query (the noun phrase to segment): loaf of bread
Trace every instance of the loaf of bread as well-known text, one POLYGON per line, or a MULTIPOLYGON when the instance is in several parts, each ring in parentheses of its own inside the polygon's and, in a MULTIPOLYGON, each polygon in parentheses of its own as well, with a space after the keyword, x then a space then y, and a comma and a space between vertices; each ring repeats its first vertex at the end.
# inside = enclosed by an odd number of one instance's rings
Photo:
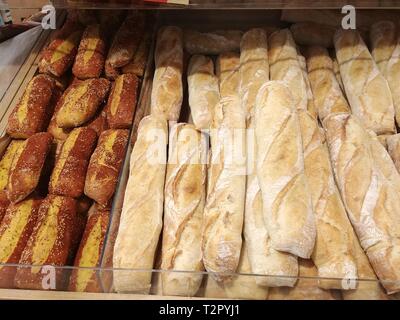
POLYGON ((136 109, 139 80, 134 74, 125 74, 118 77, 113 85, 106 109, 107 121, 111 129, 127 129, 131 128, 135 111, 136 109))
POLYGON ((200 272, 198 274, 167 272, 161 274, 163 295, 180 296, 194 296, 199 289, 202 281, 202 272, 204 268, 202 261, 201 240, 204 207, 205 203, 207 170, 206 164, 207 154, 207 141, 205 135, 198 131, 193 125, 185 124, 177 124, 171 128, 170 136, 169 157, 165 186, 164 223, 162 245, 162 257, 161 270, 174 270, 194 272, 200 272))
POLYGON ((58 103, 57 107, 56 122, 58 127, 65 128, 74 128, 82 125, 93 118, 101 104, 107 97, 110 87, 110 82, 105 79, 89 79, 72 85, 66 90, 58 103))
POLYGON ((106 42, 104 33, 99 24, 92 24, 87 27, 84 32, 79 46, 78 51, 72 71, 77 78, 82 79, 99 78, 101 75, 104 67, 106 50, 106 42))
POLYGON ((38 184, 46 158, 51 146, 53 138, 50 133, 39 133, 32 136, 28 139, 24 141, 15 154, 11 165, 7 188, 6 192, 9 200, 14 203, 21 201, 30 195, 34 191, 38 184))
POLYGON ((242 106, 247 114, 247 120, 254 116, 254 107, 257 94, 261 86, 269 80, 269 69, 268 54, 267 37, 266 32, 262 29, 256 29, 258 28, 250 30, 243 35, 240 48, 241 49, 240 58, 240 95, 242 99, 242 106))
POLYGON ((17 105, 13 110, 8 120, 7 133, 12 137, 18 139, 24 139, 28 138, 34 134, 41 132, 45 129, 48 124, 49 114, 52 114, 55 106, 54 104, 53 93, 55 90, 55 81, 50 76, 44 75, 37 75, 29 83, 22 97, 17 105))
POLYGON ((212 59, 208 57, 200 55, 194 55, 190 60, 188 71, 188 80, 189 102, 193 122, 198 129, 209 129, 213 118, 215 108, 220 98, 218 78, 216 76, 214 72, 214 64, 212 59))
POLYGON ((389 154, 393 161, 398 172, 400 173, 400 134, 390 136, 386 136, 387 149, 389 154))
POLYGON ((314 117, 316 119, 318 116, 318 110, 317 112, 316 106, 314 102, 314 95, 311 88, 311 84, 308 75, 306 61, 305 57, 299 54, 298 56, 298 60, 302 71, 304 82, 306 84, 307 102, 307 109, 308 113, 314 117))
POLYGON ((109 205, 116 188, 120 170, 123 162, 129 137, 129 130, 111 129, 103 132, 100 136, 97 147, 90 159, 89 166, 87 172, 84 191, 87 196, 94 200, 103 207, 107 207, 109 205))
POLYGON ((190 54, 218 55, 222 53, 234 51, 238 52, 240 48, 240 43, 243 33, 242 31, 230 30, 223 30, 205 33, 200 32, 192 30, 185 30, 184 35, 184 40, 185 50, 190 54))
POLYGON ((59 108, 60 110, 61 104, 57 103, 53 114, 50 121, 49 125, 47 129, 47 132, 51 133, 55 141, 60 142, 65 140, 73 129, 74 128, 67 128, 69 129, 59 127, 57 124, 56 118, 59 108))
POLYGON ((300 65, 296 46, 290 31, 287 29, 283 29, 274 33, 269 37, 268 42, 269 53, 270 73, 271 80, 275 80, 284 81, 289 88, 292 94, 296 108, 300 110, 307 110, 308 102, 307 87, 304 79, 304 75, 300 65))
POLYGON ((257 175, 262 192, 264 217, 271 240, 272 249, 289 253, 304 258, 309 258, 313 252, 316 234, 315 217, 314 219, 311 197, 304 171, 303 147, 300 127, 295 104, 289 89, 283 82, 271 81, 261 88, 256 101, 255 124, 256 144, 263 147, 257 149, 257 175))
POLYGON ((80 198, 83 194, 87 170, 90 158, 95 147, 96 147, 97 135, 95 131, 85 127, 73 129, 63 144, 60 153, 57 158, 54 169, 51 176, 49 186, 49 193, 51 194, 75 198, 80 198))
POLYGON ((380 72, 367 47, 357 31, 355 30, 343 30, 339 29, 335 34, 334 40, 336 52, 336 56, 340 67, 340 72, 351 109, 354 115, 361 119, 364 126, 378 134, 395 133, 394 107, 391 93, 387 81, 380 72))
POLYGON ((69 284, 69 291, 84 292, 103 292, 97 270, 89 269, 99 267, 100 262, 110 216, 110 212, 99 210, 96 205, 93 205, 89 213, 88 221, 74 262, 74 267, 79 268, 72 271, 69 284))
POLYGON ((228 52, 220 55, 218 57, 216 65, 216 72, 219 79, 220 94, 221 98, 228 97, 237 97, 239 93, 240 87, 240 58, 239 54, 232 52, 228 52))
MULTIPOLYGON (((16 204, 10 205, 0 225, 0 264, 18 264, 22 253, 35 225, 37 218, 37 212, 40 204, 40 200, 28 199, 16 204)), ((16 271, 16 266, 0 266, 0 288, 12 288, 16 271)))
POLYGON ((372 50, 371 53, 381 73, 387 81, 392 94, 396 120, 397 124, 400 125, 400 91, 399 87, 400 83, 400 77, 399 73, 400 69, 400 45, 398 35, 397 24, 390 21, 380 21, 371 26, 370 37, 370 41, 372 50))
POLYGON ((328 51, 322 47, 315 46, 313 47, 309 47, 307 51, 307 58, 308 76, 314 97, 315 106, 318 112, 319 119, 322 121, 329 115, 333 113, 347 112, 350 113, 350 109, 341 89, 334 72, 333 62, 329 55, 328 51))
POLYGON ((298 45, 309 46, 321 46, 327 48, 333 47, 333 37, 336 29, 331 26, 319 24, 311 22, 302 22, 291 25, 290 29, 292 33, 293 37, 295 41, 298 45))
POLYGON ((121 74, 121 68, 116 68, 112 67, 110 63, 106 60, 104 68, 104 72, 107 79, 114 80, 121 74))
POLYGON ((131 73, 141 78, 144 76, 146 66, 151 42, 151 32, 146 32, 143 37, 139 45, 138 49, 137 49, 133 58, 127 65, 122 68, 122 71, 124 74, 131 73))
POLYGON ((337 81, 342 91, 343 95, 345 95, 345 90, 342 78, 340 74, 340 70, 338 61, 337 61, 336 57, 334 58, 333 59, 333 71, 335 75, 337 81))
MULTIPOLYGON (((26 289, 34 289, 43 290, 43 280, 47 273, 41 273, 41 266, 48 265, 59 267, 65 265, 71 248, 71 244, 74 221, 76 218, 76 200, 71 198, 49 195, 42 203, 39 209, 37 222, 22 254, 18 264, 32 266, 30 267, 18 267, 14 283, 17 288, 26 289)), ((56 269, 56 289, 61 290, 65 289, 65 275, 62 269, 56 269)))
POLYGON ((389 155, 381 144, 366 131, 359 120, 354 116, 346 114, 334 114, 324 119, 324 125, 331 158, 338 186, 350 220, 356 232, 362 247, 366 253, 372 266, 386 290, 390 294, 400 291, 399 281, 400 277, 399 267, 400 259, 399 251, 400 245, 398 238, 400 230, 400 221, 396 210, 400 205, 400 177, 389 155))
POLYGON ((150 289, 152 273, 128 270, 123 269, 149 270, 153 268, 156 250, 158 245, 163 222, 164 185, 166 172, 168 129, 167 122, 162 117, 148 116, 141 121, 138 131, 138 137, 131 156, 130 165, 130 172, 122 210, 119 228, 114 248, 113 261, 113 279, 114 289, 118 292, 141 292, 148 293, 150 289))
POLYGON ((182 82, 183 62, 183 54, 182 31, 179 27, 169 26, 161 29, 158 34, 155 52, 155 71, 151 99, 151 114, 163 116, 169 121, 176 121, 179 119, 183 97, 183 86, 182 82))

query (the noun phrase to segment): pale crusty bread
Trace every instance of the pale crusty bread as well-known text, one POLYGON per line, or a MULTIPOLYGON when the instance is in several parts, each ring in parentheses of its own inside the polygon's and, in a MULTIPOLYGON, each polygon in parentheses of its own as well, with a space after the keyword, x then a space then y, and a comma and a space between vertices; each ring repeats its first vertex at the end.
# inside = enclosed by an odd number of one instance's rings
POLYGON ((256 101, 255 125, 256 139, 257 146, 264 146, 258 149, 257 162, 257 173, 263 197, 264 217, 272 242, 272 247, 276 250, 291 253, 300 257, 309 258, 313 252, 316 234, 315 220, 313 215, 311 197, 304 172, 304 164, 302 140, 299 122, 293 98, 288 87, 283 82, 271 81, 261 88, 256 101))
POLYGON ((316 120, 318 114, 314 101, 314 96, 311 88, 311 84, 308 75, 307 69, 306 60, 304 56, 299 54, 298 57, 299 63, 303 74, 303 78, 306 85, 307 101, 307 110, 311 116, 312 115, 316 120))
MULTIPOLYGON (((206 155, 207 142, 205 136, 192 125, 180 123, 172 127, 170 135, 169 158, 165 187, 164 220, 161 270, 174 270, 194 272, 200 272, 204 270, 202 261, 201 238, 204 205, 205 205, 207 169, 204 159, 206 155)), ((162 281, 163 295, 194 296, 199 289, 202 281, 202 274, 178 273, 171 272, 162 274, 162 281)))
POLYGON ((182 71, 183 69, 183 48, 182 31, 179 27, 169 26, 161 29, 158 34, 155 52, 155 71, 151 99, 151 113, 154 115, 162 115, 169 121, 176 121, 179 119, 183 97, 182 71))
POLYGON ((371 264, 386 290, 389 294, 400 291, 400 271, 398 267, 400 263, 400 219, 397 211, 400 205, 400 178, 389 155, 376 137, 372 137, 357 118, 348 114, 335 114, 327 117, 324 121, 324 125, 331 158, 338 186, 349 217, 360 241, 362 247, 366 253, 371 264))
POLYGON ((335 75, 337 81, 343 94, 345 95, 345 90, 342 78, 340 74, 340 70, 338 61, 337 61, 336 57, 334 58, 333 59, 333 71, 335 75))
POLYGON ((400 172, 400 134, 390 136, 386 136, 387 149, 389 154, 393 161, 398 172, 400 172))
POLYGON ((220 94, 221 98, 231 96, 238 96, 239 92, 240 82, 240 75, 239 71, 240 65, 240 58, 239 54, 232 52, 228 52, 222 54, 218 56, 216 67, 216 72, 219 79, 220 94))
POLYGON ((164 186, 166 170, 166 148, 168 136, 168 127, 165 119, 154 116, 148 116, 141 121, 138 131, 138 137, 130 159, 130 172, 122 210, 119 228, 114 249, 113 268, 122 270, 115 270, 113 274, 114 278, 114 289, 118 292, 139 292, 148 293, 151 285, 151 272, 124 270, 129 269, 148 270, 153 268, 154 258, 162 227, 162 222, 164 195, 164 186))
POLYGON ((392 97, 388 83, 380 72, 367 47, 357 31, 355 30, 345 30, 339 29, 335 34, 334 40, 336 52, 336 56, 340 67, 340 72, 344 85, 347 97, 353 114, 360 118, 364 126, 378 134, 395 133, 394 108, 392 97))

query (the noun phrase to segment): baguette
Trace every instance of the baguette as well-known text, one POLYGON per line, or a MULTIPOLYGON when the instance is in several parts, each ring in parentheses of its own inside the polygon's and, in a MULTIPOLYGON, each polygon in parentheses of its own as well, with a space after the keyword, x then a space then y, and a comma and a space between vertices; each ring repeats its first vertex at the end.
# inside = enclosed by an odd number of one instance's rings
POLYGON ((82 39, 79 46, 78 51, 72 71, 77 78, 82 79, 98 78, 101 76, 104 66, 105 59, 106 43, 103 32, 99 24, 93 24, 88 26, 83 34, 82 39))
POLYGON ((324 25, 311 22, 299 22, 291 25, 290 30, 296 43, 303 46, 321 46, 327 48, 333 48, 333 37, 335 32, 335 28, 331 26, 324 25))
MULTIPOLYGON (((43 280, 46 275, 41 273, 41 265, 63 266, 66 264, 70 249, 73 237, 73 227, 76 216, 76 200, 69 198, 49 195, 42 203, 39 209, 37 222, 18 263, 25 266, 18 267, 15 278, 14 283, 17 288, 43 290, 43 280)), ((56 289, 60 290, 64 289, 65 279, 62 269, 56 269, 56 289)))
POLYGON ((65 129, 78 127, 93 118, 101 104, 107 97, 110 87, 110 82, 105 79, 89 79, 75 84, 69 87, 63 95, 60 100, 57 107, 56 122, 58 127, 65 128, 65 129))
POLYGON ((400 68, 400 47, 398 31, 396 27, 397 23, 386 21, 376 22, 371 28, 370 37, 372 50, 371 53, 381 73, 387 81, 391 91, 393 99, 393 103, 395 112, 396 122, 399 126, 400 122, 400 91, 398 87, 400 83, 400 78, 399 74, 400 68))
POLYGON ((311 84, 308 75, 306 61, 305 57, 301 55, 298 55, 298 58, 301 69, 303 74, 303 78, 306 85, 307 101, 307 109, 308 113, 314 117, 316 119, 318 115, 318 110, 317 112, 316 106, 314 102, 314 96, 311 88, 311 84))
POLYGON ((336 54, 339 64, 341 77, 342 77, 347 96, 351 109, 355 116, 361 119, 364 126, 378 134, 395 133, 394 110, 392 96, 387 82, 384 77, 380 74, 379 70, 360 35, 354 30, 338 30, 335 35, 334 39, 336 54))
POLYGON ((127 129, 131 128, 136 107, 137 101, 137 95, 139 83, 139 79, 133 74, 124 74, 117 78, 111 92, 106 109, 107 119, 110 129, 127 129))
MULTIPOLYGON (((41 201, 33 199, 29 199, 16 204, 10 205, 0 225, 0 264, 18 264, 22 252, 31 234, 37 219, 37 211, 41 201)), ((12 288, 16 271, 16 267, 12 266, 8 267, 4 266, 0 266, 0 288, 12 288)))
POLYGON ((315 104, 318 112, 319 119, 322 121, 329 115, 333 113, 347 112, 350 113, 350 109, 341 89, 334 72, 333 62, 329 55, 328 51, 324 48, 314 46, 316 47, 309 47, 307 51, 307 59, 308 75, 314 97, 315 104))
POLYGON ((398 267, 400 261, 398 253, 400 249, 399 237, 400 223, 396 210, 400 205, 400 178, 389 155, 377 139, 372 137, 364 128, 356 117, 346 114, 337 114, 327 117, 323 122, 325 129, 336 180, 351 222, 356 232, 361 244, 382 284, 389 294, 400 291, 400 273, 398 267))
MULTIPOLYGON (((123 205, 119 228, 114 248, 113 261, 113 267, 123 269, 135 269, 148 270, 153 268, 156 250, 158 244, 162 226, 165 176, 166 172, 168 125, 162 117, 148 116, 141 121, 138 131, 138 137, 131 156, 130 165, 130 172, 123 205), (158 154, 148 153, 152 150, 158 154), (155 138, 158 145, 154 146, 155 138)), ((118 292, 141 292, 148 293, 151 286, 151 272, 138 272, 126 270, 114 270, 113 275, 114 289, 118 292)))
POLYGON ((11 165, 7 188, 6 192, 9 200, 13 203, 15 203, 23 200, 31 194, 39 184, 39 180, 45 163, 46 158, 51 146, 53 138, 50 133, 38 133, 23 142, 15 154, 11 165))
POLYGON ((176 121, 179 119, 183 97, 183 86, 182 82, 183 62, 183 55, 182 32, 181 28, 169 26, 164 28, 159 31, 157 39, 157 43, 155 51, 155 66, 156 66, 151 97, 151 113, 155 115, 162 115, 169 121, 176 121))
POLYGON ((207 33, 202 33, 197 31, 191 30, 185 30, 184 35, 184 41, 185 49, 188 53, 192 55, 196 54, 213 55, 218 55, 222 53, 234 51, 238 52, 240 48, 240 43, 243 33, 244 32, 233 30, 224 30, 207 33))
POLYGON ((400 174, 400 134, 395 134, 397 135, 387 136, 386 140, 387 144, 387 149, 389 154, 392 159, 397 170, 400 174))
POLYGON ((88 221, 75 259, 74 266, 78 268, 73 270, 70 278, 69 287, 69 291, 82 292, 103 292, 100 281, 96 270, 83 268, 95 268, 99 266, 107 230, 109 222, 110 212, 98 210, 97 205, 93 205, 90 211, 88 221))
POLYGON ((377 136, 377 137, 379 141, 386 150, 388 150, 388 145, 387 141, 388 137, 390 137, 393 135, 381 135, 377 136))
POLYGON ((8 120, 7 133, 12 137, 18 139, 24 139, 28 138, 34 134, 41 132, 46 128, 47 124, 48 115, 52 114, 54 106, 53 93, 56 87, 55 82, 52 78, 46 75, 38 75, 30 81, 22 97, 17 105, 13 110, 8 120))
POLYGON ((343 95, 345 95, 345 90, 342 78, 340 72, 339 64, 336 58, 336 56, 333 60, 333 71, 335 75, 337 81, 339 85, 341 90, 342 90, 343 95))
POLYGON ((189 101, 193 122, 197 129, 209 129, 211 125, 216 104, 217 104, 220 98, 218 78, 214 75, 214 64, 211 58, 199 55, 193 55, 190 61, 188 69, 188 79, 189 101))
POLYGON ((97 147, 90 159, 89 166, 87 172, 84 191, 86 195, 94 200, 103 207, 107 207, 109 205, 116 188, 120 170, 123 162, 129 137, 129 130, 120 130, 112 129, 103 132, 100 137, 97 147))
POLYGON ((96 145, 97 140, 97 136, 95 131, 91 129, 83 127, 84 128, 77 128, 73 130, 63 144, 61 151, 57 158, 54 169, 51 175, 49 186, 49 193, 51 194, 75 198, 82 197, 84 188, 86 175, 90 157, 96 145))
POLYGON ((239 93, 240 85, 240 75, 239 71, 240 67, 240 58, 239 54, 231 52, 227 52, 222 54, 218 56, 216 67, 216 72, 219 79, 220 94, 221 98, 230 97, 232 96, 237 97, 239 93))
POLYGON ((268 40, 269 51, 270 73, 271 80, 277 80, 284 81, 290 89, 294 100, 294 105, 300 110, 307 110, 308 102, 307 88, 303 72, 299 63, 297 49, 290 31, 287 29, 283 29, 272 34, 268 40))
MULTIPOLYGON (((176 124, 171 130, 169 157, 165 186, 164 223, 162 245, 162 257, 161 270, 174 270, 194 272, 201 272, 205 269, 202 262, 201 241, 202 224, 206 193, 206 169, 205 160, 207 144, 205 135, 195 129, 194 125, 182 124, 176 124)), ((181 273, 167 272, 161 274, 163 295, 194 296, 199 289, 202 281, 202 274, 194 275, 181 273)))
POLYGON ((294 101, 287 86, 281 82, 271 81, 262 87, 257 97, 255 119, 256 144, 264 148, 258 149, 257 162, 257 175, 262 192, 263 200, 264 219, 271 238, 272 249, 289 253, 304 258, 309 258, 313 252, 316 234, 315 220, 313 215, 311 198, 304 171, 303 148, 299 120, 296 113, 294 101), (264 124, 275 124, 270 126, 264 124))
POLYGON ((143 78, 145 70, 147 63, 148 55, 150 50, 151 38, 151 32, 146 32, 142 39, 136 52, 133 58, 130 63, 123 67, 122 70, 123 74, 131 73, 135 75, 140 78, 143 78))

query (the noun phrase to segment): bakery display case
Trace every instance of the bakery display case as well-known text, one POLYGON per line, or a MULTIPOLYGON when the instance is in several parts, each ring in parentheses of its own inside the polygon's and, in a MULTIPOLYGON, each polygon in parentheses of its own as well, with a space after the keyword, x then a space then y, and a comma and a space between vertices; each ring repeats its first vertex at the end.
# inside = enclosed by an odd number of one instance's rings
POLYGON ((42 30, 23 61, 17 66, 0 99, 0 298, 91 299, 139 299, 382 300, 400 298, 399 219, 395 212, 400 200, 399 150, 397 103, 398 54, 397 23, 400 16, 400 1, 292 1, 288 0, 234 1, 104 1, 51 0, 57 11, 57 31, 42 30), (344 16, 340 9, 346 4, 356 5, 356 30, 340 30, 344 16))

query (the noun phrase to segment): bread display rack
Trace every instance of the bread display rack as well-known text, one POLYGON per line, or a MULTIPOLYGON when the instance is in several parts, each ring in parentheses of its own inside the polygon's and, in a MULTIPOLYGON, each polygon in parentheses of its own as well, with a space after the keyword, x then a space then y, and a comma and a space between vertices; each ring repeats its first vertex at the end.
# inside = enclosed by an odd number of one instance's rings
POLYGON ((58 31, 43 31, 0 102, 0 159, 6 158, 14 147, 7 173, 0 161, 0 179, 7 175, 6 187, 0 189, 0 206, 6 193, 7 211, 0 213, 0 258, 8 262, 0 265, 0 299, 257 299, 264 300, 315 299, 319 300, 396 299, 400 297, 399 271, 400 221, 393 208, 400 200, 400 176, 397 171, 399 158, 397 103, 395 92, 398 43, 394 23, 400 15, 400 1, 357 0, 357 32, 335 32, 343 16, 339 8, 348 1, 256 1, 190 1, 188 5, 108 1, 55 0, 58 31), (237 164, 212 164, 212 158, 225 152, 221 128, 253 134, 256 158, 237 164), (21 117, 26 117, 30 92, 44 83, 50 91, 39 91, 43 105, 58 99, 46 128, 35 123, 34 116, 22 124, 21 117), (146 161, 151 130, 165 135, 158 156, 171 162, 152 164, 146 161), (57 60, 59 53, 51 44, 60 37, 75 42, 76 52, 71 61, 57 60), (206 163, 183 165, 171 163, 172 156, 207 159, 206 163), (195 132, 199 143, 191 144, 184 137, 195 132), (108 12, 113 27, 103 28, 107 8, 108 12), (126 45, 128 37, 142 39, 133 46, 126 45), (369 76, 354 75, 353 68, 365 71, 369 76), (71 20, 73 15, 82 25, 78 31, 71 20), (279 198, 283 182, 287 199, 279 198), (347 187, 353 179, 361 189, 347 187), (21 238, 10 247, 13 235, 21 238), (136 58, 143 67, 137 72, 136 58), (376 241, 374 230, 381 231, 376 241), (251 174, 248 161, 253 161, 251 174), (356 58, 363 57, 361 66, 356 58))

